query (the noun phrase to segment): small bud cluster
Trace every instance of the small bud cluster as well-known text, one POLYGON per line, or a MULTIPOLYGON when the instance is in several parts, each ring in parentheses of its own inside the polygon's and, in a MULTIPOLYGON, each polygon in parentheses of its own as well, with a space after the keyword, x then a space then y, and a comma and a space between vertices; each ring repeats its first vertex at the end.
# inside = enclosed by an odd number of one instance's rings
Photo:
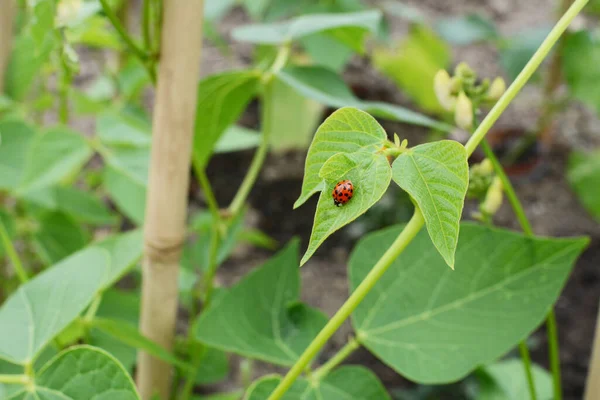
POLYGON ((434 79, 434 91, 439 102, 445 110, 454 112, 454 117, 456 125, 462 129, 471 130, 473 127, 473 118, 474 112, 480 104, 488 104, 496 102, 502 95, 506 88, 504 80, 500 77, 495 78, 491 83, 487 78, 478 83, 476 74, 466 63, 462 62, 456 66, 452 77, 444 70, 439 70, 434 79))
POLYGON ((503 200, 503 187, 501 179, 494 174, 493 166, 489 159, 485 159, 481 163, 473 165, 469 171, 469 184, 467 193, 467 197, 480 200, 479 210, 472 214, 474 218, 484 221, 489 221, 492 216, 496 213, 502 204, 503 200))

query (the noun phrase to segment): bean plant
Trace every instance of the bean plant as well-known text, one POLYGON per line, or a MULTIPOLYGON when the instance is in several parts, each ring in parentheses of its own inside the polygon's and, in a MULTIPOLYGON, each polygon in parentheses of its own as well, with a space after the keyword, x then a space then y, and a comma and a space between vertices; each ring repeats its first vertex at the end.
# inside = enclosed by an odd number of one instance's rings
MULTIPOLYGON (((355 1, 316 2, 296 9, 277 0, 271 9, 245 2, 255 22, 234 29, 232 39, 255 47, 250 66, 204 76, 198 83, 191 174, 202 190, 202 208, 190 214, 179 276, 179 297, 186 328, 176 334, 173 349, 164 348, 138 331, 140 265, 152 133, 145 95, 155 87, 160 66, 163 0, 142 0, 141 39, 129 32, 121 13, 127 1, 19 1, 14 43, 0 105, 0 255, 9 261, 0 273, 0 399, 140 399, 133 377, 137 351, 144 351, 172 367, 170 399, 255 400, 300 399, 392 399, 374 371, 344 361, 362 347, 402 376, 427 388, 454 382, 477 382, 468 398, 561 399, 558 345, 553 307, 578 257, 590 242, 586 237, 555 238, 536 236, 505 173, 484 136, 529 79, 587 1, 575 0, 507 87, 501 77, 489 77, 461 62, 452 71, 439 66, 407 93, 435 117, 390 103, 359 99, 340 76, 351 55, 366 55, 366 40, 385 36, 384 13, 355 1), (312 233, 305 249, 297 238, 281 246, 263 232, 245 226, 248 199, 270 150, 276 148, 288 120, 279 115, 291 92, 296 99, 335 109, 316 129, 306 156, 302 186, 294 209, 318 194, 312 233), (347 268, 350 296, 332 317, 301 301, 300 268, 312 268, 310 259, 331 235, 369 211, 394 184, 410 197, 414 211, 409 221, 367 234, 351 250, 347 268), (255 148, 254 156, 230 204, 220 205, 206 169, 214 155, 255 148), (220 287, 214 277, 241 241, 278 252, 230 287, 220 287), (77 51, 82 45, 117 57, 83 88, 75 83, 83 65, 77 51), (552 375, 530 361, 526 339, 545 319, 548 330, 552 375), (386 132, 380 121, 392 121, 424 127, 443 139, 412 145, 400 132, 386 132), (349 318, 354 332, 345 344, 323 363, 315 362, 327 342, 349 318), (493 227, 494 215, 506 196, 524 232, 493 227), (200 395, 202 390, 226 379, 233 359, 240 360, 241 378, 224 392, 200 395), (352 181, 353 195, 344 205, 335 204, 331 194, 340 180, 352 181), (265 362, 289 372, 253 378, 253 360, 265 362), (257 127, 241 126, 240 118, 255 100, 261 109, 257 127), (77 131, 77 120, 91 118, 96 126, 92 136, 77 131), (463 221, 465 198, 479 204, 471 222, 463 221), (457 127, 471 134, 465 143, 445 137, 457 127), (487 158, 469 166, 469 158, 479 145, 487 158), (503 358, 517 346, 521 356, 503 358)), ((207 1, 208 39, 221 43, 213 28, 230 4, 207 1)), ((581 173, 572 172, 574 185, 582 185, 581 173)), ((584 202, 596 200, 584 193, 584 202)))

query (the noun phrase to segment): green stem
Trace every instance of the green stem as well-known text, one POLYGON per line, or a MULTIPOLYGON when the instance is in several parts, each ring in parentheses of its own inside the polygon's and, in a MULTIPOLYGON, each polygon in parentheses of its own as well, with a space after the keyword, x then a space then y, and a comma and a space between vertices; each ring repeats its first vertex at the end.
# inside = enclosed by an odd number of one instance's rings
POLYGON ((531 400, 537 400, 537 395, 535 387, 535 382, 533 376, 531 359, 528 347, 527 348, 526 340, 524 340, 519 343, 519 349, 528 385, 528 388, 531 400))
POLYGON ((200 169, 196 168, 195 171, 199 182, 204 193, 209 210, 211 213, 214 220, 217 221, 220 219, 219 210, 219 206, 216 199, 215 195, 209 180, 204 169, 200 169))
POLYGON ((272 108, 273 110, 272 79, 265 83, 262 101, 261 127, 262 133, 261 142, 258 149, 255 154, 249 169, 244 179, 228 209, 232 216, 237 215, 244 204, 257 178, 266 157, 269 145, 272 128, 272 108))
POLYGON ((355 338, 351 338, 335 355, 319 368, 314 372, 312 377, 315 381, 319 381, 323 379, 329 373, 342 362, 351 354, 360 347, 360 343, 355 338))
POLYGON ((205 309, 209 307, 211 302, 214 289, 214 280, 218 266, 217 258, 219 245, 220 243, 220 238, 218 226, 218 220, 213 222, 213 227, 211 236, 209 268, 204 277, 205 285, 204 307, 205 309))
MULTIPOLYGON (((314 339, 270 396, 267 400, 278 400, 283 396, 306 367, 328 340, 348 317, 377 282, 392 262, 404 249, 416 235, 425 223, 420 210, 416 209, 414 215, 395 241, 352 294, 314 339)), ((587 3, 589 0, 576 0, 554 27, 533 56, 479 126, 465 146, 468 155, 470 156, 495 122, 532 75, 548 53, 552 46, 566 29, 571 21, 587 3)))
POLYGON ((329 321, 307 348, 267 400, 276 400, 281 398, 307 366, 328 340, 339 328, 355 309, 392 264, 395 259, 399 256, 421 229, 424 224, 424 220, 420 211, 417 207, 412 217, 404 229, 375 265, 369 273, 341 307, 329 321))
POLYGON ((555 314, 553 309, 551 309, 547 318, 547 332, 549 344, 549 354, 551 369, 553 377, 554 400, 562 400, 561 379, 561 375, 559 349, 558 333, 555 314))
POLYGON ((19 279, 21 283, 26 283, 29 279, 16 250, 10 238, 7 230, 1 218, 0 221, 0 238, 8 256, 19 279))
POLYGON ((16 375, 10 375, 0 374, 0 383, 7 384, 15 384, 26 385, 30 382, 30 378, 29 376, 24 374, 16 375))
POLYGON ((465 146, 467 150, 468 154, 472 154, 476 147, 513 99, 530 78, 550 51, 553 46, 559 39, 571 22, 588 2, 588 0, 576 0, 556 24, 540 46, 507 90, 490 111, 486 117, 478 127, 473 135, 465 146))
POLYGON ((144 44, 144 49, 150 49, 152 45, 150 30, 151 18, 151 0, 143 0, 143 12, 142 29, 144 44))

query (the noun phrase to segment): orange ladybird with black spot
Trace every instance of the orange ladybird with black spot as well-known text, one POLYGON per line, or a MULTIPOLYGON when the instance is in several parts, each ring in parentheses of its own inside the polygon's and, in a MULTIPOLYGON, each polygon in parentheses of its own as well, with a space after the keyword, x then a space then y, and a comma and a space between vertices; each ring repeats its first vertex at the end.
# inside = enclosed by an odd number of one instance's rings
POLYGON ((346 204, 352 197, 354 188, 352 182, 349 180, 343 180, 338 182, 332 192, 332 196, 334 201, 334 204, 339 207, 346 204))

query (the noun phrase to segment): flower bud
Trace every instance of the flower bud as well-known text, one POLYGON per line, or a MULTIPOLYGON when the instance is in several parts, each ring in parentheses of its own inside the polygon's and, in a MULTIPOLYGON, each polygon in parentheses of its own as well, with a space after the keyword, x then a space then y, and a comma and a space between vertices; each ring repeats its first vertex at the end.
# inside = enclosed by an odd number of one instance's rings
POLYGON ((472 129, 473 119, 473 107, 471 101, 463 91, 458 96, 456 101, 455 112, 455 122, 457 126, 463 129, 468 130, 472 129))
POLYGON ((444 109, 449 111, 453 109, 455 103, 455 99, 451 94, 451 89, 452 81, 447 71, 442 69, 437 72, 434 78, 434 91, 437 99, 440 104, 444 109))
POLYGON ((480 210, 484 215, 493 216, 498 210, 502 204, 503 198, 503 186, 499 177, 495 177, 487 192, 486 197, 484 201, 480 206, 480 210))
POLYGON ((474 78, 475 76, 475 72, 469 67, 467 63, 463 62, 461 62, 455 67, 454 74, 456 76, 464 78, 474 78))
POLYGON ((492 83, 487 92, 486 96, 487 100, 496 101, 503 95, 506 89, 506 85, 504 81, 501 77, 497 77, 492 83))

